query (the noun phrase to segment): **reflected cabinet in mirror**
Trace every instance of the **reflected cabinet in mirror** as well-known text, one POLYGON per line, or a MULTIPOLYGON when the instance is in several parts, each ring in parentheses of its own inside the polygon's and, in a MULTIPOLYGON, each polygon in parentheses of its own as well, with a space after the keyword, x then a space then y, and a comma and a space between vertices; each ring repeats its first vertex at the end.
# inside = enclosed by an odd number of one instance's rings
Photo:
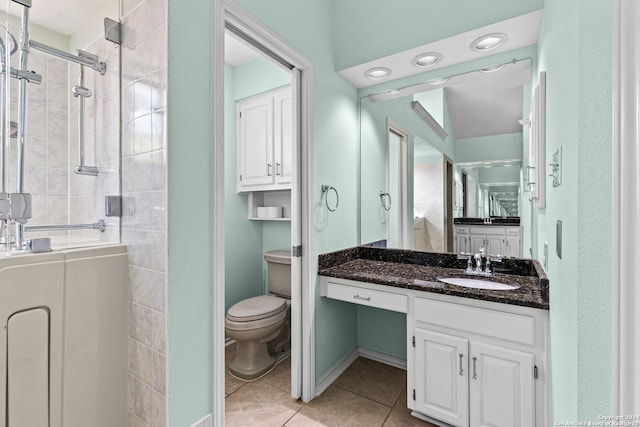
POLYGON ((529 136, 528 126, 523 127, 522 118, 528 115, 530 102, 531 60, 525 59, 475 71, 361 97, 361 201, 361 244, 377 243, 389 247, 442 252, 474 253, 483 250, 492 255, 522 257, 520 219, 526 188, 523 178, 523 149, 529 136))

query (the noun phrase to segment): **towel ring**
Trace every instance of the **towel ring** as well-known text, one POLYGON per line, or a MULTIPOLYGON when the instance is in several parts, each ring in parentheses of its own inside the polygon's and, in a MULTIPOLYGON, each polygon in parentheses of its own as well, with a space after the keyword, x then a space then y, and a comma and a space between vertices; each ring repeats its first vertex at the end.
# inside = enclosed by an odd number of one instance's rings
POLYGON ((337 210, 339 203, 339 196, 337 191, 335 187, 323 184, 322 183, 321 189, 322 193, 325 197, 325 204, 327 208, 330 212, 334 212, 337 210), (327 195, 326 195, 330 190, 334 191, 336 196, 336 201, 335 206, 333 209, 329 206, 328 199, 327 195))
POLYGON ((391 197, 389 193, 387 192, 380 191, 379 195, 381 200, 382 205, 385 211, 389 211, 391 208, 391 197))

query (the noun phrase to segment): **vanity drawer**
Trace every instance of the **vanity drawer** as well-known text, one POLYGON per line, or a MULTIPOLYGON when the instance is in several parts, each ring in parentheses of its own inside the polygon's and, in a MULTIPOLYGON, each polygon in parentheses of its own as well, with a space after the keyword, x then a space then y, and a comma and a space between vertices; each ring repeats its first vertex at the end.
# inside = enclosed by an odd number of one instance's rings
POLYGON ((483 226, 485 227, 479 226, 481 227, 471 227, 470 230, 470 234, 493 235, 504 235, 505 231, 504 227, 496 226, 483 226))
POLYGON ((455 228, 455 232, 459 234, 468 234, 469 232, 469 227, 462 227, 456 226, 455 228))
POLYGON ((520 235, 520 231, 519 227, 506 227, 506 235, 511 236, 518 236, 520 235))
POLYGON ((415 298, 415 320, 452 329, 490 336, 495 338, 517 343, 535 346, 535 319, 529 316, 509 313, 462 305, 430 300, 422 298, 415 298))
POLYGON ((331 282, 329 281, 326 286, 326 297, 367 306, 405 313, 407 312, 407 296, 357 287, 331 282))

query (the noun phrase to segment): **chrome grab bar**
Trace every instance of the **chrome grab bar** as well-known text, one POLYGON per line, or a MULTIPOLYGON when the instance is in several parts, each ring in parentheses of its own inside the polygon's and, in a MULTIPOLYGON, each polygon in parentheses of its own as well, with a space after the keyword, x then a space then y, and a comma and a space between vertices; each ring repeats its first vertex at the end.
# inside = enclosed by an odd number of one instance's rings
POLYGON ((96 223, 88 224, 71 224, 49 225, 42 225, 26 226, 24 230, 28 232, 39 231, 64 230, 93 229, 96 229, 104 232, 106 228, 106 224, 104 220, 100 220, 96 223))
POLYGON ((71 54, 56 48, 34 40, 29 40, 28 44, 32 48, 68 61, 89 67, 103 75, 106 73, 106 63, 100 61, 96 55, 91 54, 81 51, 77 51, 76 54, 71 54))

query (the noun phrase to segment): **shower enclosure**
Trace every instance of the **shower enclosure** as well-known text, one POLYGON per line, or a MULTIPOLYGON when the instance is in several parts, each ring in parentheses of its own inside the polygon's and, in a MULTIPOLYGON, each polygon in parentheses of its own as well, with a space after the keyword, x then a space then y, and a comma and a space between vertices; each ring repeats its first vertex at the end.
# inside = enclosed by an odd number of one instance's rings
POLYGON ((1 0, 5 2, 0 22, 0 252, 43 252, 55 248, 80 246, 119 242, 121 209, 120 186, 120 30, 118 22, 104 17, 104 28, 94 31, 94 37, 83 37, 90 43, 80 46, 74 45, 82 37, 74 37, 72 28, 62 34, 32 22, 29 15, 37 9, 39 0, 1 0))

